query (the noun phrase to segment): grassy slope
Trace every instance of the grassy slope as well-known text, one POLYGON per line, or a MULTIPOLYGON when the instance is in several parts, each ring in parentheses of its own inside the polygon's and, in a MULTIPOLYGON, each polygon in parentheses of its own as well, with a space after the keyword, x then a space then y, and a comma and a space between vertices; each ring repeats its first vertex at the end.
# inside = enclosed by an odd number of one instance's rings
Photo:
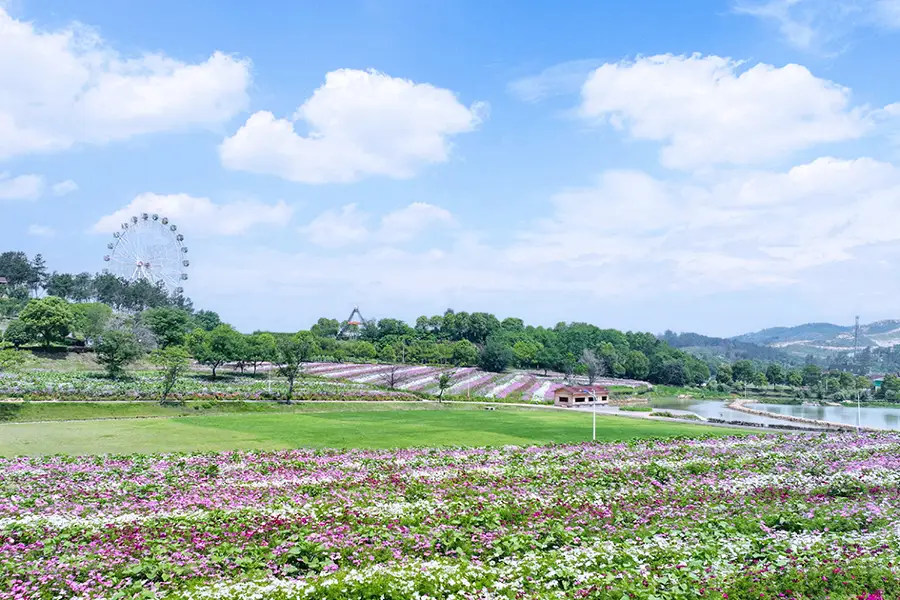
MULTIPOLYGON (((591 434, 591 415, 505 408, 489 411, 466 407, 442 407, 426 410, 379 410, 362 403, 351 410, 288 413, 205 416, 117 421, 68 422, 0 425, 0 455, 64 453, 75 454, 292 448, 300 446, 380 448, 415 446, 533 444, 588 441, 591 434)), ((597 438, 606 441, 662 436, 742 433, 735 430, 607 416, 597 418, 597 438)))

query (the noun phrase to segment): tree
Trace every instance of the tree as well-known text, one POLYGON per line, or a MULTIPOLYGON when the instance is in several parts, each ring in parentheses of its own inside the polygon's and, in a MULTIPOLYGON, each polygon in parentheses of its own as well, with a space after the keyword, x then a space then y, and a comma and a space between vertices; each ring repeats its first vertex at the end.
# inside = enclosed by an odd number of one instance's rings
POLYGON ((380 374, 381 381, 386 386, 393 391, 400 380, 399 372, 402 366, 394 364, 390 366, 387 370, 380 374))
POLYGON ((649 358, 641 352, 637 350, 630 350, 625 357, 624 364, 626 377, 638 380, 645 380, 649 374, 650 368, 649 358))
POLYGON ((770 363, 766 370, 766 378, 773 386, 784 383, 785 377, 784 371, 780 365, 776 363, 770 363))
POLYGON ((39 289, 45 285, 48 276, 46 263, 41 253, 36 254, 31 264, 31 272, 28 284, 35 296, 37 295, 39 289))
POLYGON ((385 344, 378 353, 378 357, 381 362, 388 363, 393 363, 397 361, 397 356, 395 351, 393 347, 389 344, 385 344))
POLYGON ((549 370, 557 367, 561 363, 561 358, 558 352, 553 348, 544 345, 537 353, 535 357, 535 365, 544 371, 544 375, 546 376, 549 370))
POLYGON ((722 364, 717 368, 716 378, 717 382, 722 384, 729 385, 733 383, 733 376, 732 367, 728 364, 722 364))
POLYGON ((64 299, 52 295, 42 299, 31 300, 20 313, 19 317, 31 331, 35 333, 46 348, 55 342, 62 342, 69 333, 74 321, 74 316, 69 305, 64 299))
POLYGON ((580 364, 584 365, 586 375, 587 375, 589 385, 593 385, 596 379, 605 374, 607 367, 603 361, 599 359, 593 351, 586 348, 582 352, 579 362, 580 364))
POLYGON ((55 271, 46 278, 45 290, 48 295, 61 297, 62 298, 71 299, 73 295, 75 283, 73 276, 70 274, 64 273, 60 274, 55 271))
POLYGON ((497 372, 503 372, 513 360, 513 353, 511 349, 494 336, 488 339, 479 357, 478 365, 486 371, 497 372))
MULTIPOLYGON (((528 339, 522 339, 515 342, 512 347, 513 352, 517 365, 524 368, 534 367, 536 358, 543 346, 538 342, 528 339)), ((505 319, 503 323, 507 323, 510 319, 505 319)), ((505 325, 504 329, 508 329, 505 325)))
POLYGON ((301 332, 294 336, 279 339, 277 343, 277 359, 279 364, 278 373, 288 380, 287 403, 292 402, 295 381, 302 371, 302 364, 312 359, 319 351, 315 337, 308 332, 301 332))
POLYGON ((17 351, 22 346, 30 343, 35 340, 35 335, 31 328, 24 322, 20 319, 15 319, 10 321, 4 334, 4 340, 14 346, 17 351))
POLYGON ((0 254, 0 277, 7 278, 9 286, 14 287, 22 286, 27 288, 34 277, 33 268, 32 264, 28 257, 24 252, 18 251, 9 251, 0 254))
POLYGON ((787 374, 786 380, 787 384, 793 387, 800 387, 803 383, 803 377, 801 371, 793 370, 787 374))
POLYGON ((443 394, 451 385, 451 380, 452 376, 445 372, 444 372, 439 375, 438 380, 438 386, 439 392, 438 396, 439 402, 442 402, 442 398, 443 394))
POLYGON ((254 333, 246 338, 245 343, 248 361, 252 364, 254 374, 256 374, 258 362, 273 362, 276 358, 276 339, 272 334, 266 333, 254 333))
POLYGON ((169 307, 148 308, 141 314, 140 320, 155 336, 158 344, 162 349, 171 345, 183 345, 191 324, 191 317, 185 310, 169 307))
POLYGON ((769 382, 765 374, 761 372, 756 372, 753 377, 753 381, 752 381, 754 385, 760 388, 767 386, 769 382))
POLYGON ((478 351, 476 346, 467 340, 461 340, 453 343, 451 359, 454 364, 458 366, 468 366, 476 364, 478 360, 478 351))
POLYGON ((165 404, 168 397, 177 384, 179 378, 190 369, 189 352, 182 346, 171 345, 164 348, 158 349, 153 352, 150 357, 150 362, 163 370, 163 380, 161 386, 161 395, 160 404, 165 404))
POLYGON ((72 329, 76 332, 81 334, 87 344, 94 344, 102 334, 106 328, 113 314, 112 308, 105 304, 99 303, 83 303, 71 305, 71 309, 73 314, 73 324, 72 329))
POLYGON ((218 315, 215 311, 201 310, 194 315, 194 320, 197 326, 202 329, 210 332, 223 323, 218 315))
POLYGON ((202 329, 196 330, 189 336, 188 347, 197 362, 211 367, 213 379, 217 374, 217 368, 224 363, 237 358, 242 335, 229 325, 220 324, 211 331, 206 331, 202 329))
POLYGON ((125 365, 132 363, 144 354, 144 349, 132 333, 119 330, 111 330, 106 332, 100 337, 95 349, 97 362, 104 366, 109 376, 114 378, 119 376, 123 373, 125 365))
POLYGON ((749 383, 753 382, 756 371, 753 364, 750 360, 737 360, 732 366, 733 377, 735 381, 740 381, 745 383, 749 383))
POLYGON ((814 364, 806 364, 802 370, 802 384, 805 386, 812 386, 816 384, 821 380, 822 374, 822 369, 818 366, 814 364))
POLYGON ((336 337, 340 327, 339 321, 335 319, 330 319, 322 317, 310 328, 310 332, 314 334, 315 336, 325 338, 334 338, 336 337))

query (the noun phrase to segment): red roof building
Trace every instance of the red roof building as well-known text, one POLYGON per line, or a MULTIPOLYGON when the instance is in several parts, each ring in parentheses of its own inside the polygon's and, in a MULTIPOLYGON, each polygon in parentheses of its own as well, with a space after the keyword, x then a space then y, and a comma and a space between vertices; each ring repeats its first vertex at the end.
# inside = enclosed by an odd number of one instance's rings
POLYGON ((554 392, 554 406, 571 407, 581 405, 590 405, 595 403, 600 404, 608 404, 609 392, 608 388, 601 386, 565 386, 558 389, 554 392))

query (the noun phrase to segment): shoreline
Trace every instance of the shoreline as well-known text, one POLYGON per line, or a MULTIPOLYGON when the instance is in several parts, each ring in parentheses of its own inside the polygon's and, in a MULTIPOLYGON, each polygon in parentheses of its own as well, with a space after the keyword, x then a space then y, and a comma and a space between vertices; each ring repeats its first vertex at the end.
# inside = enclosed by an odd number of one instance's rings
POLYGON ((745 403, 757 402, 757 400, 751 400, 742 398, 738 398, 728 404, 728 408, 748 414, 793 422, 808 424, 839 431, 857 431, 882 432, 887 430, 864 426, 858 427, 846 424, 794 416, 753 409, 745 406, 745 403))

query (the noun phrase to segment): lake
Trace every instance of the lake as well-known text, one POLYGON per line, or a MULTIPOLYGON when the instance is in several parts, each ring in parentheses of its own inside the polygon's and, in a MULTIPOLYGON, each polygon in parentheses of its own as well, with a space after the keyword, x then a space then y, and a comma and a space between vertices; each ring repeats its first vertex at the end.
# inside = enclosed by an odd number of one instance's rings
MULTIPOLYGON (((748 403, 746 407, 778 414, 827 421, 855 426, 857 425, 857 406, 842 406, 838 407, 826 406, 811 406, 758 403, 748 403)), ((863 406, 860 411, 861 426, 885 429, 900 430, 900 409, 892 408, 868 407, 863 406)))

